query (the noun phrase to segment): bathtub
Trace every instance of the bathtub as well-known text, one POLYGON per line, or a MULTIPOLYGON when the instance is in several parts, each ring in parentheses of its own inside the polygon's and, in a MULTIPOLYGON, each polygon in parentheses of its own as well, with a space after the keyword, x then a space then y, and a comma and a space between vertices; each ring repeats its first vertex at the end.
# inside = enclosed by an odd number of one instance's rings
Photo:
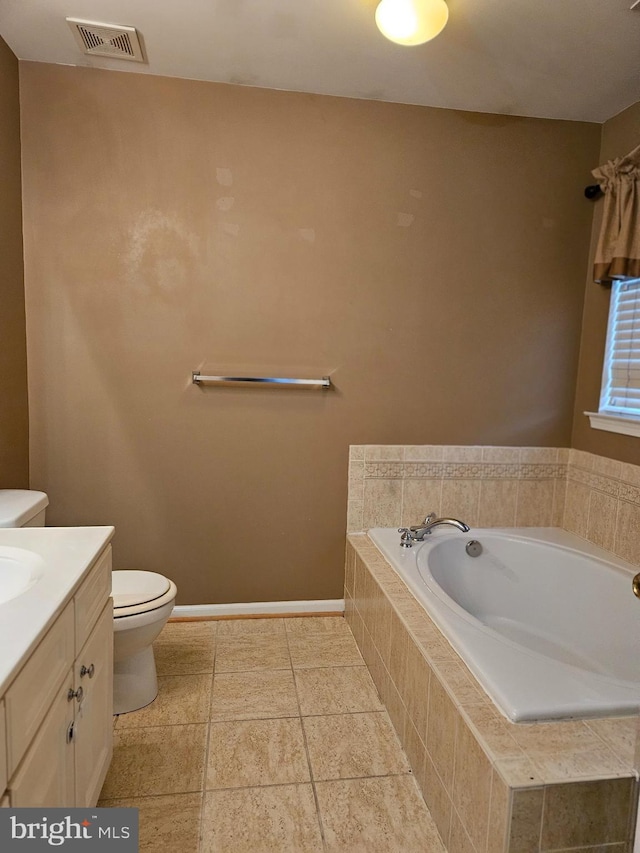
POLYGON ((559 528, 475 529, 466 534, 442 526, 411 548, 400 548, 400 534, 394 529, 374 528, 367 533, 414 594, 504 715, 513 722, 637 714, 640 710, 640 601, 632 593, 631 580, 637 568, 559 528), (482 554, 472 558, 464 548, 472 538, 482 543, 482 554))

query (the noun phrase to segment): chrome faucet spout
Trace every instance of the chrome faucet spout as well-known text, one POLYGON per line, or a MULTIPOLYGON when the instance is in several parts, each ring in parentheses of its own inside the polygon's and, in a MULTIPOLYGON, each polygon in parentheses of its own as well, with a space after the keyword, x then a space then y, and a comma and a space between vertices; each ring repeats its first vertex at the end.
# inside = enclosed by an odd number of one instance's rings
POLYGON ((413 526, 408 528, 411 540, 416 541, 423 541, 425 536, 431 533, 433 529, 439 526, 451 526, 464 533, 469 532, 470 528, 466 523, 458 519, 448 517, 438 518, 432 512, 425 520, 424 524, 420 526, 413 526))

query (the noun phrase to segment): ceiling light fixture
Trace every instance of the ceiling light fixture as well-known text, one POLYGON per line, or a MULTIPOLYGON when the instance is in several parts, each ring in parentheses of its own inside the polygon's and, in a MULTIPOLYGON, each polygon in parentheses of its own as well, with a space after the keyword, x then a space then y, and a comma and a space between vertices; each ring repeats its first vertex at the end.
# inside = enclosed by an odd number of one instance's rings
POLYGON ((447 23, 449 12, 445 0, 381 0, 376 10, 375 17, 376 23, 379 29, 386 38, 398 44, 408 46, 422 44, 436 37, 443 29, 447 23))

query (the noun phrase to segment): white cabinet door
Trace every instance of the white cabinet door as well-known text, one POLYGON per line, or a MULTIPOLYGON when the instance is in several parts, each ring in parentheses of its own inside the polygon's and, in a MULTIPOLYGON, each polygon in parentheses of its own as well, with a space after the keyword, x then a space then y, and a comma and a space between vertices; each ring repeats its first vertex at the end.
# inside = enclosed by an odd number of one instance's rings
POLYGON ((81 807, 95 806, 112 756, 113 725, 113 612, 111 599, 109 599, 87 641, 76 660, 75 667, 75 691, 82 687, 82 699, 80 703, 76 702, 75 733, 75 778, 76 806, 81 807))
POLYGON ((4 697, 7 731, 7 749, 8 775, 12 776, 56 697, 74 661, 74 604, 70 602, 39 644, 8 689, 4 697))
POLYGON ((68 696, 73 684, 73 673, 71 669, 67 677, 61 686, 38 731, 21 762, 9 785, 12 807, 72 807, 75 802, 75 794, 73 782, 74 762, 74 749, 70 734, 74 713, 74 702, 69 700, 68 696))

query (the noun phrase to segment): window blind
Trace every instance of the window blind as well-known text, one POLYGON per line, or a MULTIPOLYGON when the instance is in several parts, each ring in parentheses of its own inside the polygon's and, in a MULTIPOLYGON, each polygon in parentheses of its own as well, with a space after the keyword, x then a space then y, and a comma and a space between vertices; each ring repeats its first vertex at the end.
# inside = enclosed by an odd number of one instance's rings
POLYGON ((612 287, 600 406, 600 412, 640 418, 640 279, 613 281, 612 287))

